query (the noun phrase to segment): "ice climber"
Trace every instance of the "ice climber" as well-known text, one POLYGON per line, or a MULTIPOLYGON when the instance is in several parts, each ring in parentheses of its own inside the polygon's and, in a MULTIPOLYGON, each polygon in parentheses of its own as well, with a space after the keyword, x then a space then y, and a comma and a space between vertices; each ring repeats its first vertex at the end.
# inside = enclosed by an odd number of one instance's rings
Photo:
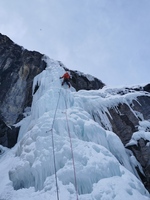
POLYGON ((63 77, 62 86, 64 85, 65 82, 69 87, 70 89, 70 81, 69 83, 70 76, 68 72, 66 70, 66 73, 61 77, 59 78, 62 79, 63 77))

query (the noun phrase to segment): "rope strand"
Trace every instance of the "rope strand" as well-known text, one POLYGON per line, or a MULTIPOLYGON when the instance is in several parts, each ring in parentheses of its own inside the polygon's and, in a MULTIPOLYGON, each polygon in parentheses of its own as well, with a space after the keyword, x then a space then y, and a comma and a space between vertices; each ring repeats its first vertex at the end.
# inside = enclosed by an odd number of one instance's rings
MULTIPOLYGON (((72 157, 72 161, 74 174, 74 181, 76 193, 76 199, 78 200, 78 190, 77 185, 76 172, 74 158, 73 148, 72 143, 70 131, 68 119, 67 112, 67 101, 65 97, 65 102, 66 110, 65 114, 66 112, 66 118, 67 124, 68 134, 70 142, 71 153, 72 157)), ((67 89, 66 91, 66 98, 67 96, 67 89)))
MULTIPOLYGON (((54 167, 55 175, 56 186, 57 194, 57 200, 59 200, 59 190, 58 183, 57 179, 58 179, 57 175, 56 164, 55 147, 54 142, 54 138, 53 129, 55 120, 58 107, 60 98, 61 88, 59 94, 59 95, 55 111, 54 115, 51 129, 48 131, 51 131, 52 135, 52 140, 53 156, 54 167)), ((70 142, 70 146, 72 158, 73 169, 74 173, 74 182, 76 193, 76 200, 79 200, 78 195, 77 181, 76 176, 76 172, 75 165, 74 156, 72 143, 70 131, 68 119, 67 112, 67 101, 65 97, 64 96, 65 101, 66 113, 65 111, 67 126, 68 134, 70 142)), ((67 96, 67 89, 66 91, 66 98, 67 96)))
POLYGON ((56 186, 57 196, 57 200, 59 200, 59 190, 58 183, 57 178, 58 180, 57 175, 56 164, 55 149, 54 140, 53 129, 55 120, 58 107, 59 103, 60 96, 61 90, 61 88, 59 94, 59 95, 56 107, 53 119, 52 126, 52 128, 48 131, 51 131, 52 135, 52 142, 53 156, 54 167, 55 175, 56 186))

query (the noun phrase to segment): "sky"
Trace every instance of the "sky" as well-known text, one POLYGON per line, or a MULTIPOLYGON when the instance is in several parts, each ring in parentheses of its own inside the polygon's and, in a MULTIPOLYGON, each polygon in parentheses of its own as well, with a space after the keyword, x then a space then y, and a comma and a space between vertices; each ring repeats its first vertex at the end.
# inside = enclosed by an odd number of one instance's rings
POLYGON ((119 86, 142 85, 150 83, 149 73, 150 74, 150 18, 150 0, 25 0, 1 0, 0 13, 0 32, 3 34, 8 36, 11 40, 29 50, 35 50, 50 57, 51 59, 62 61, 65 66, 72 70, 77 70, 94 76, 103 81, 108 86, 119 86))

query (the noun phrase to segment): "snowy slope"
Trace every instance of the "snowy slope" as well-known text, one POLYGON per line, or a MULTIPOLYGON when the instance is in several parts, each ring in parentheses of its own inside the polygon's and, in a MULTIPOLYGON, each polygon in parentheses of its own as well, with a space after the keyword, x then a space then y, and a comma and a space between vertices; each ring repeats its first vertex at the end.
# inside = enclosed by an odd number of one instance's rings
MULTIPOLYGON (((92 120, 91 111, 99 106, 107 112, 108 103, 113 101, 113 97, 107 90, 91 91, 82 91, 76 92, 73 88, 69 89, 65 86, 61 88, 61 81, 59 78, 64 73, 64 69, 60 67, 57 62, 47 58, 48 67, 34 79, 33 90, 38 83, 39 88, 33 96, 33 101, 31 109, 27 108, 25 114, 26 117, 19 123, 15 126, 21 126, 18 141, 15 147, 10 150, 2 148, 5 152, 0 155, 0 185, 0 200, 57 200, 55 199, 70 200, 76 199, 85 200, 129 200, 133 199, 140 200, 147 200, 150 198, 149 194, 137 177, 132 160, 126 152, 124 147, 120 140, 111 130, 111 127, 105 115, 104 120, 110 131, 106 131, 96 122, 92 120), (107 101, 103 100, 107 97, 107 101)), ((115 99, 113 104, 117 103, 115 99)))

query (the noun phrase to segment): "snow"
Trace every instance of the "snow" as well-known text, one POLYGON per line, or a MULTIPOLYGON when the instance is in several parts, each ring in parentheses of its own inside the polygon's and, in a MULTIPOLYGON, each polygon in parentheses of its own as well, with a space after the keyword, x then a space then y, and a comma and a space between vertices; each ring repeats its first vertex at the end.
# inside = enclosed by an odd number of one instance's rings
MULTIPOLYGON (((93 91, 83 91, 76 92, 74 88, 68 89, 67 86, 61 87, 61 80, 58 78, 63 75, 64 69, 60 67, 59 63, 44 56, 47 63, 47 67, 42 73, 35 77, 33 85, 33 100, 31 108, 26 108, 24 115, 26 117, 15 126, 20 126, 18 141, 14 148, 10 149, 6 149, 2 147, 3 152, 0 156, 0 169, 2 173, 0 175, 0 200, 57 200, 57 192, 55 175, 54 156, 55 154, 57 179, 59 191, 59 200, 63 199, 67 200, 76 199, 77 194, 80 200, 124 200, 129 199, 144 200, 148 200, 150 196, 139 179, 134 167, 138 163, 135 158, 127 153, 121 141, 111 129, 111 125, 106 114, 110 115, 107 108, 116 106, 118 102, 123 102, 130 103, 131 99, 136 99, 136 94, 134 92, 123 97, 117 93, 118 89, 112 89, 105 88, 101 90, 93 91), (95 110, 94 117, 96 118, 97 111, 102 115, 103 122, 107 128, 107 132, 97 120, 93 121, 93 110, 95 110), (77 185, 78 190, 76 194, 75 184, 74 169, 76 173, 77 185), (38 90, 34 93, 35 85, 39 86, 38 90), (53 150, 52 139, 54 139, 54 152, 53 150), (73 167, 73 157, 75 166, 73 167)), ((146 122, 143 124, 144 128, 147 124, 146 122)), ((140 129, 139 131, 145 131, 140 129)))
POLYGON ((89 81, 94 81, 94 77, 92 75, 81 73, 83 72, 76 71, 76 72, 80 77, 81 75, 86 77, 89 81))
MULTIPOLYGON (((141 121, 139 122, 138 131, 134 132, 131 139, 130 140, 126 146, 136 145, 138 144, 138 140, 142 139, 141 138, 145 140, 145 141, 149 141, 150 142, 150 122, 146 120, 141 121)), ((148 143, 146 144, 149 145, 150 143, 148 143)))

